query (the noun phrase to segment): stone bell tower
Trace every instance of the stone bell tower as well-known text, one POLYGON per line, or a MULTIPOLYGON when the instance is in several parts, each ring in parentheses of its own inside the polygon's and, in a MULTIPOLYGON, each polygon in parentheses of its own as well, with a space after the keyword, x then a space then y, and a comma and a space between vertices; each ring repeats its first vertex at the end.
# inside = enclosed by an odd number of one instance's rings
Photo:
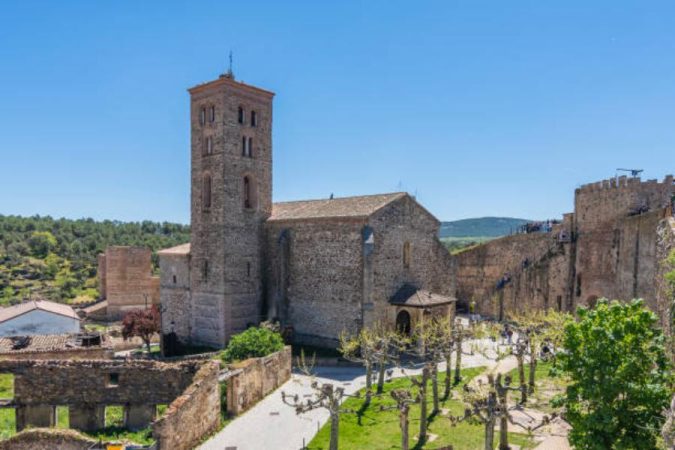
POLYGON ((231 72, 214 80, 189 89, 191 100, 191 247, 190 253, 191 331, 193 343, 221 347, 225 346, 231 336, 260 321, 262 302, 262 270, 263 224, 270 215, 272 207, 272 107, 274 93, 236 81, 231 72))

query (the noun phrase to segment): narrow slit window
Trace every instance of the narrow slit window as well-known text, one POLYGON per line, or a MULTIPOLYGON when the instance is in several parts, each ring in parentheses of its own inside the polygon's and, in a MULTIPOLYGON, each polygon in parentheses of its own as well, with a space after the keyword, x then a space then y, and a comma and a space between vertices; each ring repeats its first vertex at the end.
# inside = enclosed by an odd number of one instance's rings
POLYGON ((253 139, 254 138, 250 137, 248 139, 247 151, 247 155, 249 158, 253 157, 253 139))
POLYGON ((243 183, 244 185, 244 207, 248 209, 248 208, 252 208, 251 187, 251 185, 249 177, 244 177, 243 183))
POLYGON ((209 260, 204 260, 202 266, 202 278, 204 282, 208 281, 209 266, 208 261, 209 260))
POLYGON ((199 119, 200 125, 204 125, 206 121, 206 108, 201 108, 199 119))
POLYGON ((210 108, 210 112, 209 119, 211 123, 214 123, 215 121, 215 106, 211 106, 210 108))
POLYGON ((211 206, 211 184, 212 186, 211 177, 209 174, 205 174, 203 178, 203 193, 202 191, 203 209, 208 210, 211 206))
POLYGON ((251 115, 250 120, 251 127, 256 127, 257 125, 257 115, 256 111, 251 111, 251 115))
POLYGON ((411 246, 410 242, 405 242, 403 248, 403 264, 406 269, 410 268, 411 262, 411 246))
POLYGON ((243 124, 244 122, 244 111, 243 107, 240 106, 238 109, 238 122, 239 124, 243 124))

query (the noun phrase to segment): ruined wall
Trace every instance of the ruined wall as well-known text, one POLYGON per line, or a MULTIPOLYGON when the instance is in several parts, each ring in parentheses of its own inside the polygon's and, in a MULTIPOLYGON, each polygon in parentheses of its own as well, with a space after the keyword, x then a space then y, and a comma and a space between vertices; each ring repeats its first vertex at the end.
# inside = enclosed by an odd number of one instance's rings
POLYGON ((190 280, 189 263, 190 255, 186 252, 180 253, 159 251, 160 277, 160 293, 162 309, 162 334, 174 332, 182 343, 190 342, 191 332, 191 321, 190 280))
POLYGON ((362 261, 361 232, 364 222, 356 221, 322 220, 314 222, 307 221, 290 223, 271 222, 267 224, 267 285, 269 294, 274 292, 279 277, 274 272, 284 264, 277 243, 282 233, 286 233, 288 244, 288 255, 286 259, 288 288, 285 297, 279 299, 278 316, 282 323, 293 325, 297 342, 309 343, 319 345, 335 345, 342 331, 355 332, 361 319, 362 283, 362 261))
POLYGON ((666 261, 671 252, 675 251, 675 218, 671 214, 660 222, 657 232, 657 247, 656 256, 658 262, 656 272, 656 310, 660 318, 663 329, 668 336, 673 336, 672 321, 673 314, 672 310, 675 294, 672 287, 665 281, 665 274, 675 269, 675 265, 668 264, 666 261))
POLYGON ((146 361, 105 360, 71 361, 48 360, 40 361, 20 361, 8 360, 0 362, 0 372, 12 372, 15 376, 14 394, 16 403, 22 405, 60 405, 89 404, 118 405, 130 403, 147 404, 167 404, 174 400, 191 382, 200 364, 196 362, 185 362, 174 364, 146 361), (114 384, 110 374, 117 374, 117 380, 114 384))
POLYGON ((151 250, 147 248, 119 246, 113 246, 107 248, 104 254, 99 255, 99 283, 101 296, 107 300, 107 318, 111 320, 119 320, 129 309, 143 308, 147 305, 159 303, 159 278, 152 276, 151 250))
POLYGON ((283 350, 261 358, 252 358, 229 366, 234 373, 227 381, 227 411, 236 415, 242 413, 290 379, 292 358, 290 346, 286 346, 283 350))
POLYGON ((89 348, 81 347, 69 349, 64 349, 49 351, 25 352, 0 353, 0 360, 80 360, 103 359, 113 359, 114 353, 111 347, 90 347, 89 348))
POLYGON ((38 428, 25 430, 7 439, 0 441, 0 450, 88 450, 94 447, 99 441, 83 435, 73 430, 63 429, 42 429, 38 428))
POLYGON ((163 416, 152 424, 152 431, 160 450, 188 450, 193 448, 199 443, 203 436, 207 435, 219 428, 221 415, 220 390, 218 379, 219 373, 219 363, 215 361, 210 361, 201 367, 186 390, 170 404, 163 416))
POLYGON ((85 431, 94 431, 105 427, 105 406, 122 405, 125 409, 125 425, 130 429, 139 429, 147 426, 155 419, 156 405, 170 403, 186 389, 203 363, 194 361, 171 364, 148 361, 96 360, 83 361, 35 360, 0 360, 0 373, 14 373, 14 404, 16 408, 16 426, 19 431, 27 427, 54 427, 56 406, 67 405, 69 410, 69 421, 72 428, 85 431))

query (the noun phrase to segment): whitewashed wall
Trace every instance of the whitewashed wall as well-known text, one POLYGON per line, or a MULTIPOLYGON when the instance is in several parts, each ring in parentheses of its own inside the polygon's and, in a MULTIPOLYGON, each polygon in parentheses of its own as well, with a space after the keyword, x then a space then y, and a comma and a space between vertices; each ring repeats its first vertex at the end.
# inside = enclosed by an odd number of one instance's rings
POLYGON ((80 320, 40 310, 34 310, 9 320, 0 324, 0 336, 5 337, 9 336, 32 335, 61 334, 78 333, 80 330, 80 320))

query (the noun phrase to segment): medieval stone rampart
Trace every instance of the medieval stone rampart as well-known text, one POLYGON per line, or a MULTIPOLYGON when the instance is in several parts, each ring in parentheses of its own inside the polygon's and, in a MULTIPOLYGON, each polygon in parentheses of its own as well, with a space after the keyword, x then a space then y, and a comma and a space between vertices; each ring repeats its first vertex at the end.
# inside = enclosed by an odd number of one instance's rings
POLYGON ((287 346, 283 350, 261 358, 252 358, 229 366, 233 373, 227 381, 227 412, 236 415, 242 413, 290 379, 292 358, 291 353, 291 347, 287 346))
POLYGON ((675 270, 675 266, 666 262, 666 258, 675 250, 675 219, 672 215, 659 223, 657 242, 657 259, 659 263, 657 267, 656 280, 656 310, 661 320, 661 324, 667 336, 673 336, 673 312, 672 310, 675 299, 675 293, 672 288, 665 280, 666 273, 675 270))
POLYGON ((672 176, 668 176, 660 183, 653 179, 642 183, 638 178, 621 177, 583 186, 575 191, 575 212, 564 216, 563 222, 548 233, 533 233, 504 237, 465 251, 456 256, 458 298, 465 306, 472 301, 476 302, 477 312, 499 317, 503 312, 553 308, 573 312, 578 305, 593 305, 599 297, 623 300, 643 298, 649 307, 656 311, 662 309, 657 303, 658 255, 659 228, 664 217, 669 216, 674 193, 672 176), (500 283, 505 274, 508 281, 500 283))

